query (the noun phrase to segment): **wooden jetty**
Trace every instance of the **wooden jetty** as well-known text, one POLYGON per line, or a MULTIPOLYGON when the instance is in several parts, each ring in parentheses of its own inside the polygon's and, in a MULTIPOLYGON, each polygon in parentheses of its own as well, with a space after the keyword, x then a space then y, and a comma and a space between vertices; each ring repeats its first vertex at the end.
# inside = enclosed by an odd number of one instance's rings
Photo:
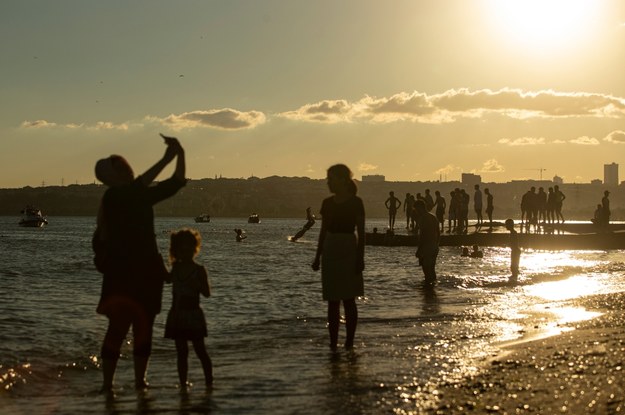
MULTIPOLYGON (((543 250, 602 250, 625 249, 625 232, 608 232, 599 233, 581 233, 577 234, 569 233, 518 233, 519 245, 524 248, 529 248, 543 250)), ((465 234, 441 234, 440 246, 468 246, 477 245, 481 247, 488 246, 497 246, 502 247, 509 246, 509 232, 476 232, 465 234)), ((416 246, 418 242, 418 236, 414 234, 403 234, 365 233, 365 244, 373 246, 416 246)))

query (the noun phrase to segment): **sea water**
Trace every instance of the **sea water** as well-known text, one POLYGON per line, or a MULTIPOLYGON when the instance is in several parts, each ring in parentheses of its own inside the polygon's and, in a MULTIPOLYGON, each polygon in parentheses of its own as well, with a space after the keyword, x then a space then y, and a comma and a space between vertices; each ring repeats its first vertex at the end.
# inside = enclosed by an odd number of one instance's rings
MULTIPOLYGON (((123 347, 113 396, 98 394, 101 381, 99 350, 108 320, 95 313, 102 278, 93 266, 90 242, 96 219, 87 217, 52 217, 47 228, 18 228, 16 218, 0 216, 0 414, 166 413, 283 414, 335 414, 416 413, 434 405, 441 382, 454 382, 479 371, 484 362, 495 355, 502 343, 538 335, 557 334, 571 322, 594 317, 594 311, 580 308, 573 300, 587 294, 625 291, 625 251, 524 251, 521 258, 521 274, 518 285, 509 285, 509 249, 484 247, 484 259, 461 257, 459 248, 442 246, 438 263, 438 283, 433 287, 425 286, 412 247, 366 247, 365 296, 358 299, 359 321, 354 351, 330 352, 326 322, 326 304, 321 300, 320 274, 311 270, 318 235, 319 223, 295 244, 288 239, 304 225, 305 219, 262 219, 261 224, 248 224, 245 218, 215 218, 209 223, 195 224, 191 218, 156 218, 157 241, 166 258, 169 232, 186 226, 200 230, 204 242, 198 260, 208 268, 213 294, 201 302, 208 323, 207 349, 214 363, 215 384, 211 391, 204 388, 200 364, 191 350, 189 378, 194 385, 185 393, 177 385, 176 356, 173 341, 163 338, 164 318, 171 301, 170 286, 165 287, 162 313, 156 318, 153 351, 148 372, 149 390, 139 393, 133 389, 131 335, 123 347), (244 228, 248 239, 236 243, 234 228, 244 228)), ((368 219, 366 229, 385 229, 385 219, 368 219)))

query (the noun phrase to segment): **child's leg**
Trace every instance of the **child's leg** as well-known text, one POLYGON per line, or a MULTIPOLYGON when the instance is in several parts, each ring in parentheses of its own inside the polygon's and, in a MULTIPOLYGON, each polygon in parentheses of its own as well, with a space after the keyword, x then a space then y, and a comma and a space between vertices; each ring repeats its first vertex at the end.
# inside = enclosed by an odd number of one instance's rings
POLYGON ((358 317, 357 305, 356 304, 355 299, 350 299, 348 300, 343 300, 343 304, 345 312, 346 324, 346 335, 345 348, 349 349, 353 348, 354 339, 357 325, 358 317))
POLYGON ((203 339, 198 339, 192 341, 193 346, 196 354, 200 361, 202 365, 203 370, 206 384, 208 386, 212 385, 213 381, 213 377, 212 362, 206 350, 203 339))
POLYGON ((185 387, 187 383, 188 367, 188 347, 187 340, 180 339, 176 339, 175 342, 177 354, 177 367, 179 378, 180 386, 185 387))
POLYGON ((338 341, 338 335, 340 320, 340 301, 328 301, 328 310, 327 314, 328 322, 328 326, 330 338, 330 347, 332 350, 336 350, 338 341))

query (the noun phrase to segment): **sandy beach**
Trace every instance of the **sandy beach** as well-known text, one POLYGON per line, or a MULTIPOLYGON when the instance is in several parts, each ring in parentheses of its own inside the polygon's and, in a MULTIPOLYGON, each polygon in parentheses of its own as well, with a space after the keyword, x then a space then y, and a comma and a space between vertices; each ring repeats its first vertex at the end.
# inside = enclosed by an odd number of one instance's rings
POLYGON ((514 414, 554 414, 558 413, 579 414, 613 414, 625 412, 625 380, 623 375, 625 355, 625 293, 597 295, 574 301, 574 305, 602 312, 602 316, 566 327, 573 329, 556 336, 525 342, 521 342, 502 348, 502 353, 486 363, 486 370, 459 383, 443 385, 438 391, 439 403, 428 413, 445 414, 476 413, 514 414))

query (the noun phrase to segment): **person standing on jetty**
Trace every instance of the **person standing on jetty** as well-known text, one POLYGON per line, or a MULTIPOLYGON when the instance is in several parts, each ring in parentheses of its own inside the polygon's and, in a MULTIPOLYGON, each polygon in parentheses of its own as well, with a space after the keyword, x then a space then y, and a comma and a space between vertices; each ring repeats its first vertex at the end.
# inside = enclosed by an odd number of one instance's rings
POLYGON ((422 201, 415 201, 415 209, 417 217, 419 233, 418 246, 417 250, 415 254, 422 268, 425 278, 425 282, 430 284, 436 282, 436 274, 435 267, 439 250, 440 232, 437 219, 434 215, 427 211, 426 204, 422 201))
POLYGON ((162 289, 167 272, 157 246, 155 235, 153 205, 172 196, 186 184, 184 150, 176 138, 161 135, 167 145, 163 158, 136 179, 132 169, 123 157, 115 155, 99 160, 95 167, 96 177, 108 187, 102 198, 97 220, 97 227, 92 240, 95 256, 94 262, 99 271, 103 273, 102 287, 97 312, 107 316, 109 321, 101 351, 103 377, 102 392, 112 392, 114 376, 122 344, 131 326, 133 327, 133 348, 135 387, 140 390, 148 386, 145 379, 151 349, 154 319, 161 309, 162 289), (176 165, 172 176, 154 186, 149 186, 167 165, 176 158, 176 165))
POLYGON ((487 187, 483 190, 487 197, 486 213, 489 220, 489 229, 491 232, 493 227, 492 220, 492 216, 494 209, 493 195, 492 195, 487 187))
POLYGON ((175 340, 177 356, 177 369, 181 388, 186 388, 189 384, 187 379, 188 373, 188 342, 191 341, 195 352, 202 365, 206 387, 212 386, 213 380, 212 362, 206 350, 204 339, 207 335, 206 319, 200 304, 200 294, 205 297, 209 297, 211 293, 206 267, 195 262, 194 258, 198 254, 201 244, 200 233, 193 229, 183 229, 171 234, 170 241, 170 260, 172 268, 166 282, 172 283, 172 304, 167 316, 164 338, 175 340))
POLYGON ((566 198, 566 197, 559 188, 559 186, 555 184, 554 188, 555 198, 555 215, 557 222, 558 223, 562 222, 564 224, 565 220, 562 213, 563 202, 566 198))
POLYGON ((358 320, 358 313, 355 298, 364 295, 363 271, 365 266, 364 261, 364 238, 365 214, 363 200, 357 196, 357 187, 352 177, 352 173, 348 167, 338 163, 327 170, 327 184, 332 196, 323 200, 320 212, 322 219, 317 249, 312 268, 315 272, 321 268, 323 299, 328 302, 327 315, 331 351, 337 350, 340 315, 340 303, 343 302, 346 324, 346 332, 345 349, 352 349, 358 320))
POLYGON ((437 189, 435 192, 436 199, 435 200, 436 211, 435 209, 435 214, 440 225, 440 233, 444 232, 445 225, 444 224, 444 218, 446 207, 446 203, 445 199, 437 189))
POLYGON ((520 254, 521 253, 518 238, 518 234, 514 228, 514 221, 511 219, 507 219, 505 222, 506 229, 510 232, 510 242, 509 242, 511 250, 511 261, 510 265, 511 275, 509 279, 509 283, 516 283, 518 279, 519 270, 520 254))
POLYGON ((611 214, 610 207, 610 203, 609 196, 610 192, 606 190, 602 199, 601 198, 602 212, 602 225, 607 227, 609 224, 611 214))
POLYGON ((483 206, 482 203, 482 193, 480 189, 479 184, 475 184, 474 189, 475 189, 474 196, 474 210, 476 214, 477 224, 477 228, 481 227, 483 222, 482 211, 483 206))
POLYGON ((393 232, 397 211, 401 205, 401 201, 395 196, 393 191, 389 191, 389 196, 385 202, 385 205, 388 211, 389 219, 389 229, 393 232))

